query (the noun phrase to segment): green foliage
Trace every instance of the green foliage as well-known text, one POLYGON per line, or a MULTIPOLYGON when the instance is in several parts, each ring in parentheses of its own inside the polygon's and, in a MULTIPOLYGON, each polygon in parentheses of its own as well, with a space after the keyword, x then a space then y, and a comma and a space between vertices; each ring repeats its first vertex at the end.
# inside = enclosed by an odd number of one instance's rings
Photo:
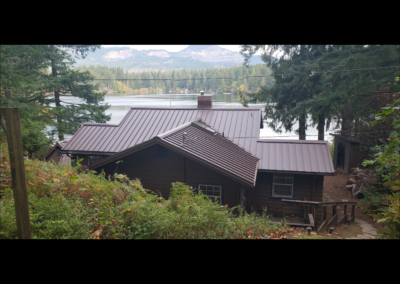
MULTIPOLYGON (((177 182, 172 185, 170 198, 166 200, 150 191, 144 189, 139 180, 130 180, 124 175, 116 175, 116 181, 105 177, 104 172, 98 174, 93 171, 77 173, 78 166, 73 168, 52 163, 43 162, 33 159, 26 159, 25 163, 30 217, 33 238, 44 239, 73 239, 90 238, 113 239, 117 238, 128 239, 162 239, 235 238, 243 239, 256 238, 261 238, 267 234, 282 235, 285 227, 279 224, 271 224, 269 217, 259 217, 254 214, 239 217, 234 213, 236 208, 228 208, 212 201, 202 193, 196 194, 193 189, 183 183, 177 182)), ((0 170, 0 238, 17 238, 17 234, 15 222, 15 210, 8 159, 0 170)), ((3 154, 8 158, 5 144, 3 144, 3 154)))
POLYGON ((223 94, 224 92, 235 93, 238 85, 243 83, 245 91, 257 91, 260 86, 265 84, 269 86, 272 85, 273 79, 270 75, 271 71, 269 67, 258 63, 250 68, 243 66, 237 66, 229 68, 214 68, 203 70, 176 70, 163 72, 159 71, 145 72, 127 72, 121 67, 95 66, 81 66, 76 68, 76 70, 83 71, 89 71, 95 78, 111 80, 92 81, 93 84, 99 82, 99 87, 103 90, 109 90, 116 93, 133 92, 137 92, 142 88, 148 88, 153 91, 160 89, 165 93, 182 91, 187 88, 189 93, 198 93, 201 89, 208 93, 218 93, 223 94), (267 76, 265 77, 257 77, 246 80, 245 76, 267 76), (213 78, 234 78, 232 79, 211 79, 213 78), (132 80, 117 80, 115 79, 134 79, 132 80), (180 80, 178 81, 166 80, 168 79, 180 80), (153 81, 147 79, 159 79, 153 81))
POLYGON ((19 107, 23 145, 25 151, 32 155, 41 156, 49 146, 56 141, 52 140, 57 136, 59 140, 63 140, 65 134, 74 135, 81 123, 90 122, 97 122, 102 123, 108 121, 110 117, 104 114, 109 105, 99 105, 104 99, 105 93, 98 92, 98 86, 89 82, 93 79, 89 72, 80 72, 70 68, 75 62, 74 58, 85 57, 89 52, 94 50, 100 46, 76 45, 22 45, 16 46, 0 45, 0 72, 2 76, 0 84, 0 106, 19 107), (73 96, 83 100, 84 104, 64 104, 59 97, 64 95, 73 96))
POLYGON ((333 161, 334 157, 334 143, 330 142, 329 143, 329 148, 332 159, 333 161))
MULTIPOLYGON (((275 85, 261 87, 259 91, 248 93, 249 101, 272 102, 265 107, 266 119, 270 119, 267 125, 279 133, 283 130, 292 130, 294 123, 299 120, 299 131, 305 129, 305 120, 301 118, 306 114, 310 115, 313 123, 318 125, 319 131, 322 135, 326 120, 326 130, 332 121, 337 121, 337 127, 341 126, 343 131, 348 135, 354 131, 356 136, 360 133, 371 130, 368 126, 371 114, 381 107, 393 100, 392 94, 400 90, 397 79, 400 70, 393 68, 385 69, 389 66, 397 66, 399 62, 399 45, 253 45, 243 45, 241 53, 248 59, 259 50, 263 52, 263 60, 272 71, 275 81, 275 85), (272 60, 271 56, 278 52, 282 54, 278 61, 272 60)), ((376 139, 373 135, 369 135, 371 139, 376 139)))
POLYGON ((384 237, 400 239, 400 115, 399 110, 400 100, 398 100, 383 109, 382 112, 377 114, 375 119, 372 123, 375 127, 391 121, 394 129, 391 133, 389 138, 387 144, 378 145, 372 149, 375 152, 373 160, 365 160, 363 163, 364 166, 371 165, 375 165, 375 174, 379 179, 379 183, 368 190, 367 198, 364 202, 364 208, 368 209, 373 213, 379 213, 378 222, 382 222, 391 231, 387 232, 381 232, 384 237))

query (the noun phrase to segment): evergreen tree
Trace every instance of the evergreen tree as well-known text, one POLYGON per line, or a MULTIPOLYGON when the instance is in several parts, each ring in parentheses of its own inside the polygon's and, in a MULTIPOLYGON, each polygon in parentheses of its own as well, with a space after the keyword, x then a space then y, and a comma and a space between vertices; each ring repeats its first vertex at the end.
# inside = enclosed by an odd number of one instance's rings
POLYGON ((89 51, 93 51, 101 46, 70 45, 64 46, 49 45, 45 47, 46 56, 49 61, 51 69, 51 73, 48 77, 47 91, 52 92, 54 96, 52 99, 48 99, 48 102, 54 102, 56 107, 52 109, 52 113, 56 118, 55 127, 51 134, 58 135, 59 140, 64 140, 64 135, 71 135, 75 133, 80 125, 85 122, 90 122, 105 123, 110 119, 110 115, 105 115, 105 110, 109 108, 109 105, 99 105, 104 100, 105 92, 97 92, 99 85, 93 85, 92 81, 94 77, 88 72, 80 72, 71 68, 72 64, 75 63, 74 59, 67 51, 73 54, 77 58, 84 58, 89 51), (61 105, 61 95, 73 96, 81 99, 85 102, 81 104, 75 104, 61 105))
POLYGON ((377 68, 393 65, 398 65, 399 59, 399 46, 375 46, 295 45, 277 46, 242 46, 242 54, 248 59, 258 50, 264 50, 262 58, 272 70, 276 83, 270 88, 264 87, 258 92, 247 95, 254 101, 258 100, 265 101, 271 99, 274 104, 268 104, 266 110, 268 117, 272 119, 270 126, 276 126, 280 123, 279 130, 283 127, 287 130, 291 129, 293 122, 288 122, 295 117, 299 122, 299 129, 300 139, 305 138, 305 116, 310 114, 319 131, 319 140, 324 139, 325 120, 329 123, 335 116, 339 118, 343 131, 349 131, 354 119, 371 114, 372 106, 368 104, 366 98, 375 91, 379 91, 387 81, 387 89, 392 91, 399 87, 394 82, 395 75, 399 70, 371 69, 371 67, 377 68), (283 53, 279 61, 271 60, 274 53, 279 50, 283 53), (351 70, 346 72, 340 70, 351 70))

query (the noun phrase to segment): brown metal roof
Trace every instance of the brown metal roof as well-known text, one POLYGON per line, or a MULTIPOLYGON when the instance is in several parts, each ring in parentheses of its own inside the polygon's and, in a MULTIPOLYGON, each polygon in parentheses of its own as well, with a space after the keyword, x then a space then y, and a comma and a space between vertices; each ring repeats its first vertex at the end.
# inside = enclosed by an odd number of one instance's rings
POLYGON ((260 159, 258 167, 259 171, 267 171, 271 172, 278 171, 283 172, 302 173, 324 175, 334 175, 334 169, 328 143, 327 141, 311 140, 294 140, 262 139, 257 141, 257 155, 260 159))
POLYGON ((179 126, 173 129, 158 135, 149 140, 144 143, 134 146, 121 152, 108 157, 91 165, 89 169, 94 169, 105 164, 121 158, 142 148, 144 144, 147 147, 155 143, 160 144, 187 157, 197 161, 240 182, 251 186, 255 186, 258 161, 259 159, 234 143, 230 139, 222 137, 222 135, 197 118, 196 120, 179 126), (186 133, 185 141, 183 144, 183 134, 186 133))
POLYGON ((62 149, 74 152, 101 152, 105 154, 111 154, 119 152, 144 142, 158 135, 190 121, 200 118, 217 131, 224 134, 225 137, 229 137, 233 142, 253 154, 256 154, 256 141, 259 137, 259 130, 262 125, 261 109, 253 108, 213 108, 209 109, 187 108, 131 108, 119 125, 101 124, 84 124, 70 140, 70 142, 62 149))

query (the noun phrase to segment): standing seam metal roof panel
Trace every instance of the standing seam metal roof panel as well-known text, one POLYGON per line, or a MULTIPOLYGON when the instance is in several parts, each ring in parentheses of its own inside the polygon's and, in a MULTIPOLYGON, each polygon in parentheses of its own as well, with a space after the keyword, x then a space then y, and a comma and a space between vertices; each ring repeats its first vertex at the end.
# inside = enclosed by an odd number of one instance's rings
POLYGON ((184 123, 200 117, 208 124, 221 133, 222 132, 234 142, 247 149, 254 155, 257 150, 257 143, 251 130, 252 129, 259 131, 255 126, 259 125, 261 116, 261 109, 199 109, 195 109, 137 108, 132 108, 127 114, 119 125, 95 124, 85 124, 81 126, 70 142, 66 145, 65 150, 72 151, 104 152, 109 153, 122 151, 137 144, 142 143, 159 133, 167 131, 176 127, 184 123), (247 119, 247 123, 243 121, 243 117, 253 119, 247 119), (253 113, 252 117, 249 112, 253 113))
POLYGON ((257 154, 262 156, 258 156, 261 160, 259 163, 259 170, 264 171, 281 171, 286 172, 315 174, 330 175, 334 175, 334 170, 332 161, 329 150, 329 146, 326 141, 310 140, 285 140, 259 139, 257 142, 257 154), (266 153, 270 153, 267 156, 266 153))

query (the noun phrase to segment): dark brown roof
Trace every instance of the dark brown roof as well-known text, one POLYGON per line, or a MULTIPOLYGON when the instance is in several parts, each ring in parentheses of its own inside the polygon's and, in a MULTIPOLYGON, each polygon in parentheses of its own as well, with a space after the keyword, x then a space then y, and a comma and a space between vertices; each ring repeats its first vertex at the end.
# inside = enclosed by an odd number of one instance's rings
POLYGON ((180 125, 194 120, 200 118, 206 123, 220 133, 224 133, 224 137, 229 137, 235 143, 253 154, 256 152, 256 142, 259 136, 259 130, 262 125, 261 109, 255 108, 214 108, 208 109, 186 108, 131 108, 120 124, 116 125, 103 124, 99 125, 95 124, 84 124, 71 139, 69 143, 65 146, 63 150, 75 152, 101 152, 104 154, 111 154, 116 153, 140 144, 160 134, 175 128, 180 125))
POLYGON ((303 173, 325 175, 334 175, 334 169, 328 143, 327 141, 311 140, 293 140, 261 139, 257 141, 257 155, 260 159, 258 167, 259 171, 266 171, 273 172, 277 171, 282 172, 303 173))
POLYGON ((146 147, 155 143, 161 144, 166 147, 217 171, 232 178, 233 179, 250 186, 254 187, 257 173, 258 158, 252 155, 248 152, 234 143, 229 139, 224 137, 208 125, 198 119, 197 120, 181 125, 173 129, 154 137, 146 142, 130 148, 124 151, 108 157, 91 165, 89 169, 94 169, 105 164, 121 158, 142 148, 144 143, 146 147), (183 141, 184 133, 186 133, 185 143, 183 141))

